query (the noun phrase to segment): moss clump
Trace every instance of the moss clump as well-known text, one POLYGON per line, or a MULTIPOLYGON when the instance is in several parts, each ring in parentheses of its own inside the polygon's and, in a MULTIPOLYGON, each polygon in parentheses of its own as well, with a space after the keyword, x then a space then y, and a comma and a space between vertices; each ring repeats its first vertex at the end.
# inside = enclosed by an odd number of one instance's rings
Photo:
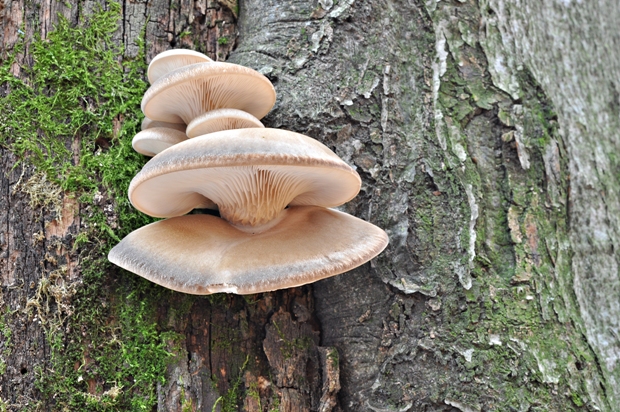
MULTIPOLYGON (((83 210, 81 232, 71 240, 62 240, 64 246, 74 254, 72 260, 80 262, 81 281, 73 284, 71 294, 61 301, 58 295, 50 292, 54 284, 42 284, 38 299, 32 300, 31 313, 40 317, 51 349, 49 365, 40 367, 37 381, 41 402, 52 410, 151 410, 156 403, 156 385, 163 382, 167 361, 175 344, 175 333, 160 330, 156 323, 157 302, 166 301, 171 293, 133 276, 120 280, 111 275, 106 257, 108 251, 118 239, 137 227, 149 223, 150 219, 132 209, 126 195, 129 182, 144 163, 144 158, 132 150, 131 139, 138 130, 141 118, 140 101, 145 89, 143 51, 134 59, 123 59, 123 50, 112 42, 121 16, 121 6, 111 1, 76 28, 62 17, 47 39, 24 39, 0 67, 0 90, 8 91, 0 97, 0 144, 16 155, 21 164, 35 170, 30 179, 26 179, 23 192, 29 194, 34 206, 46 208, 56 220, 61 212, 50 199, 52 188, 56 199, 63 196, 79 200, 83 210), (33 62, 32 67, 20 67, 20 77, 13 76, 16 58, 27 45, 33 62), (95 204, 102 196, 111 207, 111 212, 95 204), (49 311, 37 311, 37 304, 44 304, 49 311)), ((63 262, 50 262, 50 273, 41 280, 57 280, 63 262)))

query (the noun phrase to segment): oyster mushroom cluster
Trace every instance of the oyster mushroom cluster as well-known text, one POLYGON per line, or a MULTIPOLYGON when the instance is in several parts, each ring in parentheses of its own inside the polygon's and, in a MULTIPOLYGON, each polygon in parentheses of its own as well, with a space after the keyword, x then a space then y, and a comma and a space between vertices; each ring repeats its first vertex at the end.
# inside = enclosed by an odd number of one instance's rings
POLYGON ((142 109, 146 117, 141 130, 133 139, 133 149, 152 158, 134 178, 129 186, 129 198, 135 208, 151 216, 167 218, 133 231, 109 252, 109 261, 167 288, 191 294, 208 294, 220 292, 250 294, 297 286, 345 272, 368 261, 380 253, 387 245, 387 235, 382 229, 350 215, 329 208, 341 205, 355 197, 361 186, 360 176, 326 146, 308 136, 284 130, 265 128, 259 120, 269 112, 275 103, 275 91, 269 80, 258 72, 242 66, 214 61, 199 53, 186 50, 174 50, 159 54, 149 65, 148 77, 151 84, 142 101, 142 109), (214 209, 214 214, 186 214, 194 209, 214 209))

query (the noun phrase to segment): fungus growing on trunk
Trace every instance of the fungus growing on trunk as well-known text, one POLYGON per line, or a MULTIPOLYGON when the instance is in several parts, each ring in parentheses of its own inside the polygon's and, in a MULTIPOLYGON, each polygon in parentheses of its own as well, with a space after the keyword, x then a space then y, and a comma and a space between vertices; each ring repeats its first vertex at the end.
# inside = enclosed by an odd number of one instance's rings
POLYGON ((357 173, 323 144, 306 136, 285 130, 252 128, 224 131, 201 136, 183 142, 161 153, 146 164, 129 186, 129 199, 138 210, 155 217, 171 217, 183 215, 195 208, 201 208, 207 199, 217 204, 222 217, 239 228, 257 232, 265 225, 277 218, 287 205, 314 205, 326 207, 338 206, 350 200, 358 193, 361 182, 357 173))
POLYGON ((182 123, 188 124, 195 118, 207 112, 218 109, 227 108, 242 110, 259 119, 265 116, 271 109, 275 102, 275 91, 270 81, 263 75, 251 69, 234 64, 219 62, 195 64, 179 68, 165 75, 154 82, 144 95, 142 102, 142 110, 146 116, 154 120, 176 123, 182 123))
POLYGON ((143 130, 134 136, 132 143, 133 149, 144 155, 151 157, 172 146, 183 141, 187 140, 187 135, 183 132, 172 128, 162 127, 154 127, 143 130))
POLYGON ((347 271, 372 259, 386 247, 388 240, 386 233, 376 226, 344 213, 326 208, 341 205, 356 196, 362 186, 359 175, 326 146, 310 137, 284 130, 265 128, 259 119, 266 115, 275 103, 275 91, 268 79, 254 70, 227 63, 205 61, 206 56, 184 52, 166 52, 153 60, 149 69, 149 78, 152 84, 142 100, 142 108, 147 118, 133 141, 134 148, 139 152, 153 157, 133 179, 129 188, 129 198, 137 209, 152 216, 170 218, 146 226, 131 233, 109 252, 110 261, 165 287, 192 294, 207 294, 219 292, 249 294, 302 285, 347 271), (182 215, 199 208, 217 208, 221 217, 207 215, 182 215))
POLYGON ((248 294, 263 292, 302 285, 345 272, 366 262, 381 252, 389 242, 384 231, 373 225, 342 212, 314 206, 299 206, 286 209, 284 218, 269 230, 258 234, 249 234, 236 229, 221 218, 208 215, 189 215, 163 220, 146 226, 133 232, 122 240, 109 254, 110 261, 162 286, 181 292, 200 295, 221 292, 248 294))
POLYGON ((207 63, 213 61, 209 57, 201 53, 195 51, 184 49, 173 49, 161 53, 154 57, 149 66, 147 72, 147 76, 150 84, 152 84, 160 78, 177 69, 182 67, 198 63, 207 63))

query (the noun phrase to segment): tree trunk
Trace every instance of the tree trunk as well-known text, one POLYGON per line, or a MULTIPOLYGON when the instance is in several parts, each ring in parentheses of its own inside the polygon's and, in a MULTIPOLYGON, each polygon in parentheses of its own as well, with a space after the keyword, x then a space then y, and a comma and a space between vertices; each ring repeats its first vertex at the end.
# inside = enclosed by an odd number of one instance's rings
POLYGON ((113 3, 6 0, 0 3, 2 66, 0 73, 0 139, 2 152, 0 254, 0 410, 325 411, 616 411, 620 402, 620 157, 620 102, 619 7, 611 0, 590 4, 567 0, 549 4, 533 0, 315 0, 187 0, 113 3), (119 238, 149 221, 127 204, 126 186, 146 160, 130 151, 131 139, 139 127, 145 62, 169 48, 192 48, 217 59, 249 66, 271 78, 279 98, 263 124, 306 134, 326 144, 361 174, 362 192, 342 209, 387 230, 391 244, 377 259, 351 272, 299 288, 249 296, 221 295, 198 297, 169 291, 109 265, 104 256, 119 238))

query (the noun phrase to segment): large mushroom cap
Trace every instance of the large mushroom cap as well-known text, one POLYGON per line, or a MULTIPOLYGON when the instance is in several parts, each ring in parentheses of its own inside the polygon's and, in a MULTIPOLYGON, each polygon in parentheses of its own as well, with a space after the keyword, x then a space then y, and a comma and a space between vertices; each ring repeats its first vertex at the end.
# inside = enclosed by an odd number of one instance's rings
POLYGON ((338 206, 352 199, 359 191, 361 180, 356 172, 323 144, 309 137, 285 130, 252 128, 223 131, 200 136, 175 145, 151 159, 133 179, 129 188, 129 199, 138 210, 155 217, 167 217, 180 216, 201 205, 208 199, 218 205, 222 217, 237 226, 258 226, 275 219, 287 205, 314 205, 326 207, 338 206))
POLYGON ((147 156, 153 156, 174 145, 188 139, 185 133, 171 128, 161 127, 154 127, 142 131, 135 135, 132 141, 132 145, 135 151, 147 156))
POLYGON ((219 131, 246 128, 264 128, 264 125, 257 118, 246 112, 241 110, 224 108, 205 113, 195 118, 191 123, 187 125, 186 134, 190 138, 219 131))
POLYGON ((163 52, 154 57, 148 67, 147 76, 150 84, 153 84, 157 80, 167 74, 179 68, 197 63, 212 62, 212 59, 201 53, 192 50, 182 49, 175 49, 163 52))
POLYGON ((195 64, 180 68, 160 78, 152 84, 145 94, 142 101, 142 110, 146 116, 154 120, 179 123, 181 118, 187 125, 199 115, 214 110, 224 108, 231 108, 245 111, 259 119, 265 116, 272 108, 276 99, 274 87, 266 77, 254 70, 234 64, 219 62, 195 64))
POLYGON ((251 294, 298 286, 348 271, 368 261, 380 253, 389 242, 386 233, 376 226, 344 213, 318 207, 290 207, 285 211, 286 215, 277 225, 265 232, 254 235, 239 231, 222 219, 208 215, 189 215, 156 222, 132 232, 112 249, 108 257, 111 262, 165 287, 182 292, 202 295, 221 292, 251 294))

